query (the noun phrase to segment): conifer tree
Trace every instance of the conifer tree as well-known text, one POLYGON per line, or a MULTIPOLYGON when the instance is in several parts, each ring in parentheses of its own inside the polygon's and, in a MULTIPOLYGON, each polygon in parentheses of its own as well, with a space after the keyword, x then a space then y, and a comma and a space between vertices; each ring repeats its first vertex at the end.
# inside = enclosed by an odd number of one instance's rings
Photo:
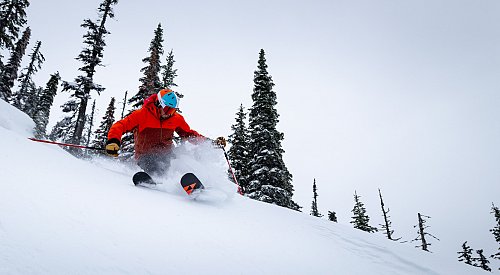
POLYGON ((161 88, 162 84, 159 77, 161 66, 160 61, 160 57, 163 53, 163 30, 160 23, 154 32, 154 37, 150 44, 149 51, 149 56, 141 60, 148 65, 140 70, 144 73, 144 77, 140 78, 141 85, 139 86, 139 90, 137 94, 130 98, 129 103, 132 104, 133 110, 139 109, 142 105, 144 100, 151 95, 157 92, 161 88))
POLYGON ((12 94, 12 90, 11 90, 14 85, 14 83, 18 76, 18 72, 21 64, 22 59, 25 53, 31 34, 31 30, 28 26, 21 37, 18 41, 13 51, 12 52, 7 64, 3 66, 0 76, 0 98, 8 102, 11 100, 12 94))
POLYGON ((36 109, 39 103, 39 99, 41 95, 43 92, 44 88, 40 86, 37 87, 34 83, 33 83, 29 85, 29 89, 28 93, 29 97, 22 111, 27 114, 27 115, 33 119, 34 119, 34 115, 36 111, 36 109))
MULTIPOLYGON (((94 124, 95 108, 96 99, 95 101, 94 99, 92 106, 90 115, 88 116, 86 130, 86 146, 88 147, 90 143, 91 139, 92 132, 94 124)), ((102 146, 101 148, 103 148, 102 146)))
POLYGON ((52 106, 54 98, 57 92, 60 76, 58 72, 51 75, 51 76, 39 98, 37 107, 35 112, 33 116, 35 124, 35 138, 46 138, 46 129, 49 119, 50 113, 50 109, 52 106))
POLYGON ((483 249, 478 249, 480 250, 476 250, 476 252, 478 255, 478 257, 473 258, 474 266, 482 268, 483 270, 490 271, 491 273, 491 268, 487 265, 490 263, 487 258, 483 255, 483 249))
POLYGON ((104 148, 107 140, 107 134, 115 121, 115 117, 114 114, 116 109, 115 104, 115 99, 116 98, 112 97, 105 114, 102 119, 100 125, 95 132, 93 144, 94 147, 103 148, 104 148))
POLYGON ((87 116, 86 113, 88 101, 91 97, 91 92, 94 91, 100 94, 104 89, 101 85, 94 83, 93 79, 97 66, 102 66, 103 51, 106 44, 104 40, 105 36, 110 33, 105 29, 105 24, 108 18, 114 18, 114 14, 112 6, 118 3, 118 0, 103 0, 98 9, 98 20, 95 22, 90 19, 85 19, 81 26, 88 29, 87 33, 83 36, 85 47, 76 59, 81 61, 84 65, 78 69, 83 72, 83 75, 77 76, 73 82, 63 82, 63 91, 73 91, 72 96, 78 100, 78 110, 77 117, 72 136, 72 143, 78 144, 82 142, 82 138, 87 116))
POLYGON ((317 217, 322 217, 323 215, 318 211, 317 200, 318 195, 317 192, 317 188, 315 178, 313 181, 313 200, 312 202, 310 215, 317 217))
POLYGON ((429 219, 431 217, 423 215, 422 216, 419 212, 418 215, 418 221, 419 221, 418 225, 413 226, 416 227, 414 228, 418 227, 418 236, 413 240, 411 241, 421 241, 421 245, 415 247, 419 248, 418 247, 422 248, 422 250, 429 252, 428 247, 432 244, 427 241, 425 237, 429 236, 437 240, 439 240, 438 238, 429 233, 425 231, 425 230, 430 227, 424 224, 428 221, 425 218, 429 219))
POLYGON ((13 103, 12 105, 29 115, 32 116, 35 111, 36 107, 36 94, 30 92, 35 85, 31 77, 40 69, 42 64, 46 60, 40 50, 41 45, 41 41, 37 41, 33 50, 31 54, 29 55, 30 59, 29 65, 24 69, 19 78, 19 86, 20 88, 16 94, 15 92, 13 103))
POLYGON ((0 49, 12 49, 14 46, 14 41, 18 38, 18 34, 21 27, 27 22, 26 17, 26 10, 30 4, 28 0, 2 0, 0 3, 0 49))
MULTIPOLYGON (((231 126, 232 134, 228 136, 228 141, 232 144, 228 152, 228 156, 231 162, 234 172, 236 178, 244 195, 248 189, 248 165, 249 161, 248 144, 248 130, 245 124, 246 115, 242 103, 236 115, 236 123, 231 126)), ((231 181, 234 181, 231 174, 231 171, 228 171, 229 177, 231 181)))
POLYGON ((328 211, 328 219, 333 222, 338 222, 337 220, 336 213, 335 211, 328 211))
POLYGON ((162 66, 163 70, 162 75, 162 87, 172 89, 174 89, 172 88, 178 85, 174 83, 174 80, 177 75, 177 69, 173 68, 175 62, 174 57, 173 50, 171 50, 168 55, 166 59, 166 65, 162 66))
POLYGON ((494 259, 499 260, 500 260, 500 209, 497 207, 492 203, 492 212, 490 213, 494 214, 494 216, 496 221, 496 225, 489 231, 492 232, 492 233, 499 246, 498 252, 490 256, 494 259))
POLYGON ((73 136, 76 123, 76 120, 78 116, 79 102, 73 99, 68 101, 61 106, 63 113, 66 114, 63 119, 56 123, 51 132, 49 136, 49 140, 58 141, 66 143, 70 143, 74 140, 73 136))
POLYGON ((352 218, 353 219, 350 223, 354 224, 354 228, 371 233, 378 231, 377 228, 370 226, 369 223, 370 217, 366 214, 366 210, 363 203, 360 200, 360 196, 358 196, 356 191, 355 190, 354 199, 355 203, 354 207, 352 211, 354 215, 352 218))
POLYGON ((249 114, 249 127, 250 137, 249 150, 250 154, 249 173, 249 187, 247 193, 250 198, 285 207, 295 210, 299 210, 300 206, 292 200, 293 193, 292 176, 285 165, 283 158, 284 151, 281 146, 281 142, 285 136, 276 129, 279 116, 275 107, 277 100, 276 94, 273 90, 274 84, 272 78, 268 73, 264 50, 260 50, 259 56, 258 67, 254 73, 253 104, 249 114))
POLYGON ((379 193, 380 200, 381 204, 381 208, 383 213, 384 220, 384 224, 380 225, 382 226, 382 230, 384 230, 384 233, 390 241, 391 240, 396 241, 400 239, 401 238, 395 239, 393 237, 394 230, 391 229, 392 222, 389 219, 389 215, 387 214, 391 211, 389 209, 385 210, 385 205, 382 197, 380 189, 378 189, 379 193))
POLYGON ((464 262, 464 263, 469 265, 473 265, 472 250, 467 244, 467 241, 463 243, 462 247, 462 251, 456 253, 459 254, 458 258, 460 262, 464 262))

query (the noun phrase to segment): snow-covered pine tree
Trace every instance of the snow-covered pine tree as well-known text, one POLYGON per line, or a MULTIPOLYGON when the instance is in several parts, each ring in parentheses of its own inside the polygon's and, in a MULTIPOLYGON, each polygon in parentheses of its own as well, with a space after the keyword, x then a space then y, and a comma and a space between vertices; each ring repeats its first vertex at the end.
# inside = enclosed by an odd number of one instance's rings
MULTIPOLYGON (((249 158, 248 145, 249 139, 248 134, 248 130, 245 123, 246 115, 242 103, 236 115, 236 123, 231 126, 232 133, 228 137, 228 142, 232 144, 228 152, 228 156, 233 168, 234 173, 237 180, 241 188, 242 193, 246 194, 248 187, 248 170, 249 158)), ((231 181, 234 181, 230 171, 228 171, 229 177, 231 181)))
POLYGON ((464 263, 469 265, 473 265, 472 249, 467 245, 467 241, 463 243, 462 247, 462 251, 456 253, 459 254, 458 258, 460 262, 464 262, 464 263))
POLYGON ((475 257, 471 260, 474 262, 474 266, 482 268, 483 270, 490 271, 491 273, 491 268, 487 265, 490 263, 483 253, 483 249, 478 249, 480 250, 476 250, 476 252, 478 255, 478 257, 475 257))
POLYGON ((44 89, 42 86, 36 86, 34 82, 29 85, 29 89, 28 93, 29 97, 27 103, 26 101, 25 107, 23 112, 33 119, 34 119, 34 114, 39 103, 39 99, 44 89))
POLYGON ((139 109, 143 105, 143 101, 152 94, 157 93, 162 86, 159 75, 160 74, 161 64, 160 57, 163 53, 163 30, 161 24, 159 24, 154 32, 154 37, 150 43, 149 52, 149 56, 141 60, 148 65, 141 69, 144 75, 140 80, 141 84, 139 87, 138 93, 129 99, 129 103, 132 104, 133 111, 139 109))
MULTIPOLYGON (((85 130, 86 134, 85 143, 87 147, 89 146, 93 129, 95 119, 95 108, 96 100, 94 99, 92 106, 90 115, 88 116, 86 125, 85 130)), ((86 153, 91 153, 89 152, 88 152, 86 153)))
POLYGON ((317 217, 322 217, 323 215, 318 211, 317 200, 318 195, 317 192, 316 180, 314 178, 313 183, 313 200, 312 202, 310 215, 317 217))
POLYGON ((276 94, 273 90, 274 84, 272 78, 268 73, 264 50, 261 49, 259 54, 258 67, 254 73, 253 104, 249 114, 249 130, 250 134, 249 151, 250 152, 248 197, 295 210, 299 210, 300 206, 292 200, 293 193, 292 176, 285 165, 283 158, 284 151, 281 146, 281 142, 285 136, 276 129, 279 116, 275 107, 277 100, 276 94))
POLYGON ((0 99, 10 102, 12 95, 12 90, 11 90, 14 85, 14 83, 18 76, 18 72, 21 64, 22 59, 25 53, 31 34, 31 28, 27 27, 22 36, 17 42, 13 51, 7 63, 3 67, 0 76, 0 99))
POLYGON ((354 228, 371 233, 378 231, 377 228, 370 226, 369 223, 370 217, 366 214, 366 210, 363 203, 360 200, 360 196, 358 196, 356 191, 355 190, 354 198, 355 204, 352 211, 354 215, 352 218, 353 219, 350 223, 354 224, 354 228))
POLYGON ((431 217, 423 215, 422 216, 419 212, 418 215, 418 221, 419 221, 418 225, 413 226, 419 229, 418 232, 418 236, 413 240, 411 241, 421 241, 421 245, 415 247, 419 248, 419 246, 423 250, 429 252, 428 248, 431 244, 426 240, 425 236, 429 236, 439 241, 439 239, 431 234, 425 231, 425 230, 431 226, 424 225, 427 221, 425 218, 429 219, 431 217))
POLYGON ((90 19, 85 19, 81 26, 88 29, 87 33, 83 36, 85 47, 76 59, 82 62, 83 66, 78 69, 85 74, 76 77, 73 83, 63 81, 63 91, 73 91, 72 96, 80 101, 78 105, 78 112, 74 130, 72 137, 72 143, 79 144, 82 140, 83 133, 87 117, 86 113, 88 101, 91 97, 91 92, 95 91, 99 94, 105 89, 93 81, 97 66, 102 66, 103 50, 106 45, 104 38, 109 32, 105 29, 105 24, 108 18, 113 18, 114 14, 112 6, 118 3, 118 0, 104 0, 100 5, 98 9, 98 20, 95 22, 90 19))
POLYGON ((495 219, 496 221, 496 225, 489 231, 492 232, 492 233, 499 246, 498 252, 490 256, 494 259, 499 260, 500 260, 500 209, 493 204, 495 203, 492 203, 492 212, 490 213, 494 214, 495 219))
POLYGON ((175 84, 174 80, 177 75, 177 69, 173 68, 175 62, 174 57, 173 50, 171 50, 168 55, 166 59, 166 65, 162 66, 163 71, 162 72, 162 85, 164 88, 168 88, 172 89, 178 85, 176 84, 175 84))
POLYGON ((35 112, 33 116, 35 124, 35 137, 42 139, 46 138, 46 129, 49 119, 50 113, 50 109, 53 103, 54 98, 57 92, 60 76, 58 72, 54 73, 56 74, 52 74, 38 100, 38 104, 35 112))
POLYGON ((35 94, 29 91, 35 86, 35 84, 32 79, 32 76, 40 69, 42 64, 46 60, 40 50, 41 45, 41 41, 37 41, 33 50, 29 55, 30 59, 29 65, 25 68, 19 77, 19 89, 14 95, 12 105, 32 117, 35 111, 37 99, 35 94))
POLYGON ((380 189, 378 189, 379 193, 380 201, 384 219, 384 224, 381 225, 382 229, 389 240, 397 241, 401 238, 395 239, 393 237, 394 230, 391 229, 392 222, 389 219, 389 215, 388 215, 390 211, 389 209, 386 210, 382 195, 380 189))
POLYGON ((26 10, 30 4, 28 0, 2 0, 0 3, 0 49, 12 49, 14 46, 14 41, 18 38, 18 34, 21 27, 27 22, 26 17, 26 10))
POLYGON ((338 222, 337 220, 336 213, 335 211, 328 211, 328 219, 333 222, 338 222))
POLYGON ((76 121, 78 114, 79 106, 79 102, 73 99, 68 101, 61 106, 63 113, 66 114, 64 118, 58 122, 56 124, 53 128, 49 136, 49 140, 58 141, 66 143, 72 143, 73 137, 76 121))
POLYGON ((100 148, 104 148, 107 140, 107 134, 115 121, 115 117, 114 114, 116 109, 115 104, 115 99, 116 98, 112 97, 108 106, 105 114, 103 117, 99 127, 95 130, 94 137, 93 146, 96 147, 100 148))

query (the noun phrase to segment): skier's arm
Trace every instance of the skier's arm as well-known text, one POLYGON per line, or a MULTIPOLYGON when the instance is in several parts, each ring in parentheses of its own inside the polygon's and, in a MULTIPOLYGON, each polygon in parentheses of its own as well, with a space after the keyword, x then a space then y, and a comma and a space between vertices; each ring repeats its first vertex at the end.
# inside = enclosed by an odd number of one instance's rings
POLYGON ((122 120, 118 121, 112 125, 108 133, 108 140, 116 139, 120 142, 123 134, 131 131, 137 127, 138 127, 140 121, 141 113, 142 109, 135 111, 130 114, 122 120))
POLYGON ((200 142, 206 140, 204 136, 200 134, 196 131, 190 128, 190 127, 187 123, 182 116, 179 116, 179 124, 175 130, 178 135, 182 138, 200 142))

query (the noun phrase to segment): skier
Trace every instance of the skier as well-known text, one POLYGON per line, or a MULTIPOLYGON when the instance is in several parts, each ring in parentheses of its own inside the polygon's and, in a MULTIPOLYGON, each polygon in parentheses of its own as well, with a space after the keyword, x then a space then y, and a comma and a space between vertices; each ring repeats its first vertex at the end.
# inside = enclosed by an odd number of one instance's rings
MULTIPOLYGON (((123 119, 113 124, 108 133, 108 139, 106 143, 106 153, 117 158, 121 143, 121 138, 124 133, 133 131, 134 137, 135 158, 139 166, 148 174, 157 174, 168 169, 171 152, 173 145, 172 139, 175 131, 182 139, 195 143, 199 143, 209 139, 191 129, 182 116, 177 111, 179 99, 175 93, 169 89, 162 89, 157 94, 153 94, 145 100, 142 108, 133 112, 123 119)), ((213 143, 219 146, 225 146, 226 144, 224 137, 218 137, 213 143)))

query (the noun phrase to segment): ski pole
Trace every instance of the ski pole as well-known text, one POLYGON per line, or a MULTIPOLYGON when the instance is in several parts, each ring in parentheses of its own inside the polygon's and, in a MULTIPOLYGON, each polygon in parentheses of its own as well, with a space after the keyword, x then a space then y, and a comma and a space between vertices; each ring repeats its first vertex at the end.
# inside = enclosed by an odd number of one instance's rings
POLYGON ((238 193, 241 195, 243 195, 242 189, 238 182, 236 177, 233 171, 233 169, 230 163, 230 161, 226 151, 224 147, 221 146, 220 148, 223 150, 225 157, 231 172, 233 178, 238 187, 238 193))
POLYGON ((64 146, 79 148, 94 150, 105 150, 104 148, 92 147, 80 145, 64 143, 54 142, 55 141, 44 140, 32 138, 27 138, 33 141, 38 142, 52 144, 64 146))

